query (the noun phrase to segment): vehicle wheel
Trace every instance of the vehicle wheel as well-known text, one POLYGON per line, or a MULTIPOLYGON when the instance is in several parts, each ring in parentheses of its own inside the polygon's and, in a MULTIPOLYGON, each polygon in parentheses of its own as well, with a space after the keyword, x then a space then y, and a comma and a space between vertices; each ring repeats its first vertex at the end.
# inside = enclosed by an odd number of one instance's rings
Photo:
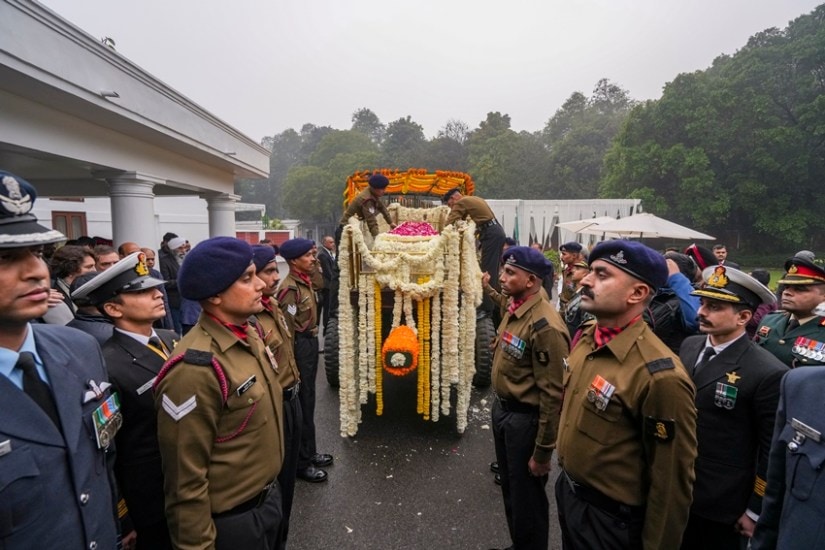
POLYGON ((495 336, 495 328, 492 320, 488 315, 484 315, 477 318, 475 352, 475 360, 476 372, 473 377, 473 386, 483 388, 490 386, 491 381, 491 377, 493 354, 491 346, 495 336))
POLYGON ((339 379, 339 321, 337 317, 331 317, 329 320, 324 332, 324 355, 325 371, 328 384, 332 387, 338 388, 340 384, 339 379))

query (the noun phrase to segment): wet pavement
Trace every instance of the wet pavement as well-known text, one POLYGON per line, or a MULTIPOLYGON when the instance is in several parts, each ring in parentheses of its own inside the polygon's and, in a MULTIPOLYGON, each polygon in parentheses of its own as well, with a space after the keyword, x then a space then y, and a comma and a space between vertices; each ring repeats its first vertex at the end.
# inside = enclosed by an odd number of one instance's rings
MULTIPOLYGON (((316 418, 318 451, 335 455, 335 464, 328 468, 329 480, 321 485, 298 481, 291 524, 289 550, 352 549, 410 550, 443 548, 458 549, 483 549, 509 546, 510 542, 499 488, 494 482, 488 465, 495 457, 490 423, 491 393, 489 389, 473 391, 467 427, 463 435, 457 435, 454 413, 435 422, 426 421, 416 413, 416 378, 414 374, 401 378, 385 377, 385 405, 382 417, 376 416, 374 399, 364 406, 358 434, 352 438, 340 438, 337 390, 329 387, 324 376, 322 354, 317 383, 317 403, 316 418)), ((552 489, 557 471, 555 466, 547 486, 551 509, 550 549, 561 548, 552 489)))

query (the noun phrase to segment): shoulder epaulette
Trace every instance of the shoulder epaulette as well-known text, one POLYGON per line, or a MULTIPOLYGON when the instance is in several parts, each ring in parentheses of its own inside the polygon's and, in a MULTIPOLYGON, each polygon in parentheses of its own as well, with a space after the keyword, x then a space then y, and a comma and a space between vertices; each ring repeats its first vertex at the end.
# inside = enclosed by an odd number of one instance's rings
POLYGON ((672 359, 667 357, 651 361, 646 365, 650 373, 653 374, 660 371, 674 369, 675 365, 672 359))
POLYGON ((279 290, 277 296, 276 300, 277 299, 279 303, 283 301, 283 297, 293 288, 289 286, 285 286, 279 290))
POLYGON ((212 363, 213 354, 210 352, 191 349, 187 349, 183 357, 183 362, 201 366, 210 366, 212 363))
POLYGON ((545 327, 549 325, 549 324, 546 318, 543 317, 537 321, 533 324, 533 330, 536 331, 540 330, 545 327))

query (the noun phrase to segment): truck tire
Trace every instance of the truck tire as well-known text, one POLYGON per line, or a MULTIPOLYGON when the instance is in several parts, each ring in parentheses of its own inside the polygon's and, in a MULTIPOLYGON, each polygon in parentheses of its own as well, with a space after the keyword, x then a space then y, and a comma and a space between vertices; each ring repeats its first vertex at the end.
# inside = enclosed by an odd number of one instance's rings
POLYGON ((489 386, 491 382, 491 376, 493 355, 493 351, 491 345, 495 337, 495 328, 492 320, 488 315, 485 314, 477 317, 476 326, 475 361, 476 372, 473 377, 473 386, 480 388, 485 388, 489 386))
POLYGON ((339 321, 337 317, 330 317, 324 332, 324 361, 326 377, 328 384, 334 388, 338 388, 340 384, 339 377, 339 321))

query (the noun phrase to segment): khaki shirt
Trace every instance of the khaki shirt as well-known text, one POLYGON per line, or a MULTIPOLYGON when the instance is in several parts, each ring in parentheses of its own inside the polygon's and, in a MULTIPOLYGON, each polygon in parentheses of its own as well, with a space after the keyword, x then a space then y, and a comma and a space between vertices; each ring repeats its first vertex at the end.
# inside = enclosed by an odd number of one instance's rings
POLYGON ((564 378, 564 401, 559 428, 557 447, 559 463, 573 479, 597 490, 616 501, 633 506, 646 506, 643 534, 643 549, 648 550, 678 548, 688 518, 694 479, 694 462, 697 454, 696 415, 693 384, 681 362, 661 341, 643 321, 639 320, 614 337, 606 346, 596 349, 594 339, 595 323, 585 324, 579 340, 571 352, 564 378), (596 395, 588 391, 598 375, 615 387, 604 410, 598 409, 596 395))
POLYGON ((565 325, 553 307, 537 293, 528 299, 512 314, 506 313, 498 329, 492 368, 492 384, 496 394, 503 398, 539 407, 539 425, 533 457, 536 462, 545 463, 550 460, 555 443, 562 397, 562 377, 564 361, 569 351, 569 336, 565 325))
POLYGON ((349 205, 342 216, 340 224, 345 225, 352 216, 356 216, 367 223, 370 232, 374 238, 379 232, 376 214, 381 213, 388 224, 392 225, 392 221, 388 209, 380 199, 372 194, 371 188, 367 187, 358 194, 349 205))
POLYGON ((291 272, 283 279, 278 287, 277 300, 283 313, 295 332, 317 331, 317 303, 315 290, 291 272))
POLYGON ((300 380, 300 376, 294 354, 294 336, 278 302, 274 298, 270 298, 271 309, 266 309, 256 316, 265 335, 265 342, 276 362, 277 366, 278 381, 282 388, 286 389, 291 387, 300 380))
POLYGON ((476 196, 464 196, 454 203, 450 213, 446 221, 446 225, 452 224, 459 220, 465 220, 469 217, 477 226, 491 221, 496 218, 493 212, 485 200, 476 196))
POLYGON ((229 330, 203 312, 197 323, 177 345, 174 354, 185 358, 171 368, 155 387, 155 404, 158 420, 158 439, 163 463, 166 515, 174 548, 187 549, 214 548, 216 533, 211 514, 227 511, 257 496, 279 473, 283 459, 282 389, 255 328, 251 326, 247 329, 248 343, 242 342, 229 330), (209 358, 217 360, 225 373, 228 396, 225 403, 218 378, 209 358))

